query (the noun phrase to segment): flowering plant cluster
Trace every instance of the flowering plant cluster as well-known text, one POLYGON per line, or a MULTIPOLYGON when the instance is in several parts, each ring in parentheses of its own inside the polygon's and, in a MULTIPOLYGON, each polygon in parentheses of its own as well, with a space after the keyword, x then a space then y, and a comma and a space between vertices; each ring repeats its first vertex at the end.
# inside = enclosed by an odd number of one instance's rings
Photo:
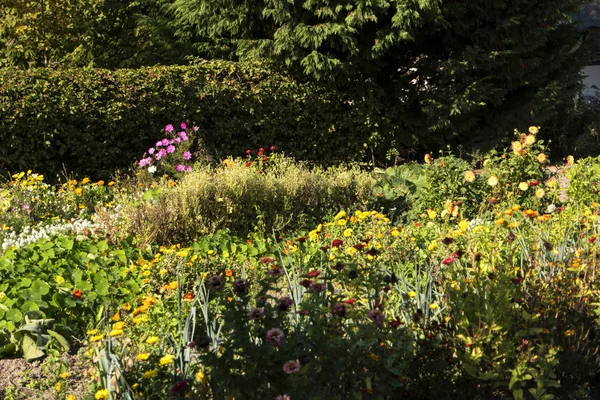
POLYGON ((187 123, 181 122, 178 133, 172 124, 169 124, 163 129, 166 134, 164 138, 156 142, 154 146, 149 148, 142 159, 137 162, 138 166, 151 174, 158 173, 159 175, 166 174, 173 176, 177 176, 182 173, 192 172, 193 147, 194 137, 200 128, 196 126, 190 129, 187 127, 187 123))

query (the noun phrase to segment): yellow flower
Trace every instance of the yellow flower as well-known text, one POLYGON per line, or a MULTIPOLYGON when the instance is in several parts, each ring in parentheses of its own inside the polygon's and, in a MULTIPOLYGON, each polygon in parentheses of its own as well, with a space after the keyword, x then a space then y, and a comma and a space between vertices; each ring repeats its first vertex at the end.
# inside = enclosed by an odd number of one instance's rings
POLYGON ((351 237, 353 233, 353 230, 350 228, 348 228, 344 230, 343 235, 345 237, 351 237))
POLYGON ((116 182, 110 181, 109 180, 108 186, 113 186, 115 183, 116 182))
POLYGON ((439 308, 439 305, 436 303, 431 303, 429 306, 430 309, 434 310, 439 308))
POLYGON ((538 161, 538 162, 543 163, 545 163, 547 159, 547 156, 545 154, 541 153, 536 157, 538 161))
POLYGON ((137 359, 141 361, 147 361, 150 355, 149 353, 141 353, 136 356, 137 359))
POLYGON ((346 212, 344 211, 340 211, 334 218, 334 220, 337 220, 342 218, 346 216, 346 212))
POLYGON ((207 378, 204 373, 203 371, 198 371, 196 374, 196 380, 202 383, 202 384, 206 384, 207 380, 207 378))
POLYGON ((81 181, 82 182, 80 183, 84 185, 89 183, 90 182, 90 178, 86 177, 81 181))
POLYGON ((100 389, 102 390, 98 390, 95 394, 95 399, 98 400, 103 400, 108 399, 109 395, 109 393, 108 389, 100 389))
POLYGON ((149 318, 145 315, 141 315, 143 316, 137 316, 132 319, 132 321, 134 324, 138 324, 147 320, 149 318))
POLYGON ((177 281, 174 281, 170 283, 169 282, 168 287, 169 289, 173 290, 177 289, 178 285, 177 281))
POLYGON ((517 141, 513 142, 512 143, 511 148, 516 155, 520 155, 522 151, 522 146, 521 142, 517 141))
POLYGON ((350 255, 354 255, 356 254, 358 250, 357 249, 353 247, 350 247, 346 249, 346 253, 350 255))
POLYGON ((55 390, 58 392, 60 392, 62 387, 61 382, 57 382, 55 385, 55 390))
POLYGON ((337 225, 343 226, 347 224, 347 220, 345 219, 340 219, 338 220, 337 221, 337 225))
POLYGON ((188 251, 184 250, 178 252, 177 251, 176 256, 180 257, 184 257, 184 258, 188 256, 188 251))
POLYGON ((566 164, 569 166, 572 166, 574 163, 574 157, 571 155, 569 155, 566 160, 566 164))
POLYGON ((431 242, 428 246, 428 251, 432 251, 436 248, 438 247, 437 242, 431 242))
POLYGON ((91 339, 90 337, 90 342, 94 342, 102 340, 104 338, 105 334, 100 334, 95 336, 94 335, 91 339))
POLYGON ((544 189, 542 188, 538 188, 535 193, 535 196, 540 199, 544 197, 545 193, 544 189))
POLYGON ((391 231, 391 235, 395 237, 399 236, 400 234, 400 232, 395 228, 394 227, 391 231))
POLYGON ((539 127, 534 126, 530 126, 529 129, 528 128, 530 134, 535 135, 539 132, 539 127))
POLYGON ((564 331, 564 335, 568 337, 573 336, 575 333, 575 331, 571 329, 564 331))
POLYGON ((527 145, 531 145, 535 143, 536 141, 536 140, 535 136, 530 134, 531 135, 527 135, 525 139, 525 144, 527 145))
POLYGON ((76 400, 76 398, 73 394, 69 394, 66 398, 66 400, 76 400))
POLYGON ((489 186, 495 187, 498 183, 498 179, 497 177, 492 175, 492 176, 489 177, 487 182, 489 186))
POLYGON ((175 357, 171 354, 168 354, 159 359, 159 364, 161 365, 165 365, 170 363, 173 362, 174 358, 175 357))
POLYGON ((431 219, 435 219, 437 216, 437 212, 433 210, 429 209, 428 208, 427 213, 429 218, 431 219))
POLYGON ((115 315, 113 315, 111 319, 113 320, 111 321, 119 321, 121 317, 120 315, 121 314, 117 312, 115 315))
POLYGON ((82 194, 83 190, 82 188, 77 188, 74 190, 75 194, 80 195, 82 194))
POLYGON ((120 330, 124 328, 125 324, 125 322, 123 321, 119 321, 121 322, 117 322, 113 327, 113 329, 115 329, 120 330))
POLYGON ((164 275, 168 273, 168 270, 163 268, 163 270, 162 268, 159 272, 160 275, 164 275))
POLYGON ((458 225, 461 230, 465 231, 467 230, 469 226, 469 222, 466 220, 461 220, 458 225))
POLYGON ((428 153, 426 155, 425 153, 424 160, 425 164, 431 164, 431 155, 432 154, 428 153))
POLYGON ((410 291, 407 293, 410 298, 413 298, 417 296, 417 293, 413 291, 410 291))
POLYGON ((309 235, 308 235, 311 240, 318 240, 319 237, 318 234, 317 230, 313 230, 309 232, 309 235))
POLYGON ((129 303, 125 303, 122 305, 122 309, 126 311, 129 311, 131 309, 131 305, 129 303))
POLYGON ((529 188, 529 184, 526 182, 520 182, 518 186, 518 187, 521 191, 525 191, 529 188))
POLYGON ((120 336, 123 332, 123 330, 121 329, 112 329, 110 332, 110 336, 120 336))
POLYGON ((147 344, 154 344, 158 342, 159 338, 160 337, 154 336, 152 336, 146 339, 146 341, 147 344))
POLYGON ((66 379, 70 374, 69 372, 65 372, 61 374, 60 375, 62 379, 66 379))
POLYGON ((376 354, 372 352, 370 354, 370 358, 375 361, 378 361, 379 360, 379 356, 376 354))
POLYGON ((467 170, 469 171, 465 171, 464 176, 464 180, 467 182, 471 183, 475 181, 476 177, 473 171, 467 170))
POLYGON ((56 283, 60 285, 61 284, 65 282, 65 279, 61 276, 55 276, 54 279, 56 283))
POLYGON ((98 186, 102 186, 106 183, 102 180, 99 180, 97 183, 98 186))
POLYGON ((148 378, 152 378, 156 376, 157 374, 157 370, 155 369, 150 370, 143 373, 144 377, 148 378))
POLYGON ((502 218, 500 218, 496 220, 495 223, 497 225, 503 225, 505 222, 506 221, 502 218))

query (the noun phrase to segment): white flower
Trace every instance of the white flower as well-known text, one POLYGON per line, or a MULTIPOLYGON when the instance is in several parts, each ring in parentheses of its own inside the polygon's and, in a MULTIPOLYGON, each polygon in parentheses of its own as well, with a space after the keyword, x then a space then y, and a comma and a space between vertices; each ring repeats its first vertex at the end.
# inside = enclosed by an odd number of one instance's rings
POLYGON ((148 168, 148 172, 152 174, 156 172, 157 169, 155 165, 153 165, 148 168))
POLYGON ((553 204, 549 204, 551 205, 548 205, 547 209, 547 213, 552 213, 556 210, 556 206, 553 204))

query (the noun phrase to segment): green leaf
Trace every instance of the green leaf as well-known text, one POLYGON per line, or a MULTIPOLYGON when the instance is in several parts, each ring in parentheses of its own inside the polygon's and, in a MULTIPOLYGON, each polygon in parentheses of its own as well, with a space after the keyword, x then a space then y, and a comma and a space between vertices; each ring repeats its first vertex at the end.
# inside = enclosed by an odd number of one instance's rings
POLYGON ((70 346, 66 338, 58 333, 52 330, 48 329, 47 332, 50 336, 57 340, 61 346, 63 351, 68 351, 70 350, 70 346))
POLYGON ((32 290, 37 292, 43 296, 49 293, 50 287, 47 283, 43 281, 38 279, 39 280, 34 281, 31 287, 32 290))
POLYGON ((40 358, 44 356, 45 354, 37 345, 35 340, 29 335, 25 334, 22 340, 21 346, 24 358, 28 361, 32 361, 40 358))
POLYGON ((18 323, 22 320, 23 316, 23 315, 20 310, 13 308, 14 309, 10 309, 6 314, 6 317, 7 319, 16 323, 18 323))

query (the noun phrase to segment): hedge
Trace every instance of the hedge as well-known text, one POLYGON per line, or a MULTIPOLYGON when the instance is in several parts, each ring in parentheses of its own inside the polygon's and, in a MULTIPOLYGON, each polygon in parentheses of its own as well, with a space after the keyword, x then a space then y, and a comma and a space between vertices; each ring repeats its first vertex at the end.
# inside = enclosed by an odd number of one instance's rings
POLYGON ((266 64, 207 61, 191 66, 153 67, 138 69, 107 70, 103 69, 34 70, 1 69, 0 75, 0 173, 12 172, 29 169, 52 176, 65 170, 75 174, 101 178, 107 177, 117 169, 131 166, 158 137, 166 124, 184 121, 199 126, 208 149, 216 157, 243 154, 244 149, 274 146, 298 158, 332 162, 358 160, 365 157, 368 143, 378 141, 386 122, 381 117, 379 95, 365 83, 341 90, 324 84, 301 82, 275 72, 266 64))

